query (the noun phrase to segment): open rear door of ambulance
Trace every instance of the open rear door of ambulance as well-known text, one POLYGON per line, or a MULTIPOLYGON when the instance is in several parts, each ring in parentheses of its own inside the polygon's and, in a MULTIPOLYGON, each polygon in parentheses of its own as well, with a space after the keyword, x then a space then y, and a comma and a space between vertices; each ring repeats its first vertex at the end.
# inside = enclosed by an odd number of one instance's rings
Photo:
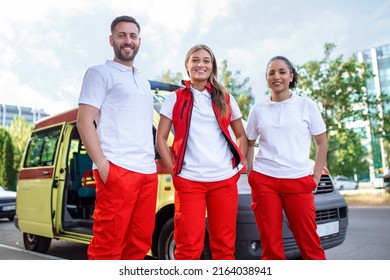
POLYGON ((56 196, 57 182, 56 174, 57 162, 61 152, 62 133, 66 122, 61 123, 56 123, 41 127, 37 124, 30 138, 23 158, 18 180, 16 210, 15 224, 23 234, 24 244, 26 249, 34 251, 44 252, 48 250, 53 234, 53 220, 55 208, 52 203, 57 199, 52 195, 56 196))

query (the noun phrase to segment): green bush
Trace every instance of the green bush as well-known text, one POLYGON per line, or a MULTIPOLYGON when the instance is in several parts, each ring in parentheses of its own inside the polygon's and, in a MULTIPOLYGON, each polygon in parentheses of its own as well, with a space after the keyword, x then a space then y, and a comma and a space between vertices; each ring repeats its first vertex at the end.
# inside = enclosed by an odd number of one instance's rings
POLYGON ((14 179, 14 167, 13 169, 14 161, 14 150, 11 137, 7 130, 0 126, 0 185, 5 188, 8 189, 12 188, 14 179))

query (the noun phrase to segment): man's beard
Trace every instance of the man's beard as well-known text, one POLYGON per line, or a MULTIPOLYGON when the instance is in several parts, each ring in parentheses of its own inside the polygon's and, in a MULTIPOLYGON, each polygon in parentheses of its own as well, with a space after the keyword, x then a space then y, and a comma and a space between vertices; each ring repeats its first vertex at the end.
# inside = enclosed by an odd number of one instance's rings
POLYGON ((130 56, 126 55, 126 56, 122 54, 121 49, 122 51, 122 47, 118 48, 114 48, 114 52, 116 57, 121 61, 124 61, 129 62, 133 61, 139 50, 139 46, 134 48, 133 49, 133 54, 130 56))

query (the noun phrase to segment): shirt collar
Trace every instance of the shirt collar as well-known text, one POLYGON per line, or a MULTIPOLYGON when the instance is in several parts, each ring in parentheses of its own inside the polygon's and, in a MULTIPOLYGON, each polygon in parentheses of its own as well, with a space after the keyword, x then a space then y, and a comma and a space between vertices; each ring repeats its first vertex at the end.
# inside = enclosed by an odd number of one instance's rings
POLYGON ((278 102, 273 101, 271 100, 271 96, 268 97, 267 100, 269 104, 276 104, 274 105, 281 104, 285 104, 293 101, 294 100, 296 95, 293 93, 291 93, 291 95, 288 99, 278 102))
POLYGON ((106 63, 106 65, 110 66, 119 70, 123 72, 129 71, 131 72, 138 73, 140 72, 139 69, 138 69, 134 67, 129 67, 122 64, 114 61, 112 60, 107 60, 106 63))
POLYGON ((206 87, 203 91, 199 91, 191 86, 190 85, 190 90, 193 94, 200 95, 200 94, 208 98, 209 99, 211 99, 211 95, 208 91, 206 87))
MULTIPOLYGON (((191 81, 189 80, 182 80, 182 84, 188 89, 189 89, 193 88, 191 86, 191 81)), ((212 86, 210 82, 208 81, 206 85, 205 84, 205 88, 210 95, 212 92, 212 86)))

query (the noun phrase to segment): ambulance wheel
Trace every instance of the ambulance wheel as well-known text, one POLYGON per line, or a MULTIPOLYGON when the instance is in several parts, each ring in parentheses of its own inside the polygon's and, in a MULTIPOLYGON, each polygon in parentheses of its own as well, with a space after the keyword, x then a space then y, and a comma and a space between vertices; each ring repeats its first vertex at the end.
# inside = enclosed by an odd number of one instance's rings
MULTIPOLYGON (((161 231, 160 236, 158 242, 158 259, 167 260, 174 260, 174 254, 176 243, 174 239, 174 221, 171 217, 164 225, 161 231)), ((201 260, 211 260, 212 258, 209 246, 209 241, 207 232, 206 230, 205 238, 204 249, 201 255, 201 260)))
POLYGON ((50 246, 51 242, 51 238, 44 237, 32 234, 27 233, 23 233, 23 240, 25 249, 28 250, 37 252, 42 253, 46 253, 48 250, 50 246))
POLYGON ((210 250, 209 239, 207 230, 206 229, 204 244, 204 249, 201 255, 201 260, 211 260, 212 258, 211 252, 210 250))
POLYGON ((176 245, 176 243, 174 239, 174 222, 173 218, 170 218, 164 225, 161 231, 160 236, 158 242, 158 259, 163 260, 174 260, 174 252, 176 245))

